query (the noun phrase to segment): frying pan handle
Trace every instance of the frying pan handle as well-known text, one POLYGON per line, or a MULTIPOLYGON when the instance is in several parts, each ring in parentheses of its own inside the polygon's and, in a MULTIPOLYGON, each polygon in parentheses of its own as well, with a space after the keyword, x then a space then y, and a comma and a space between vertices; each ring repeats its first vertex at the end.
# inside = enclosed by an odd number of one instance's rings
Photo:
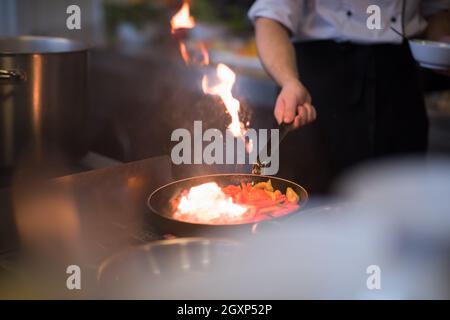
MULTIPOLYGON (((282 122, 284 123, 279 124, 277 128, 279 131, 279 140, 278 145, 280 145, 283 140, 291 130, 293 125, 293 123, 286 123, 282 122)), ((267 142, 266 147, 271 145, 271 139, 272 137, 270 136, 267 142)))
POLYGON ((22 82, 26 81, 26 76, 25 72, 16 70, 6 70, 0 69, 0 83, 6 82, 7 83, 11 83, 11 82, 15 83, 22 82))
MULTIPOLYGON (((272 136, 270 135, 268 140, 266 144, 262 150, 259 153, 257 157, 257 162, 253 164, 252 171, 253 175, 254 174, 260 175, 265 164, 261 162, 261 154, 267 154, 268 148, 271 144, 271 142, 272 136)), ((293 123, 286 123, 282 122, 284 123, 279 124, 277 128, 279 131, 279 137, 278 148, 281 143, 286 136, 291 131, 293 123)), ((271 150, 272 153, 276 150, 271 150)))
POLYGON ((291 130, 292 128, 293 123, 286 123, 282 122, 278 127, 279 131, 279 144, 284 139, 291 130))

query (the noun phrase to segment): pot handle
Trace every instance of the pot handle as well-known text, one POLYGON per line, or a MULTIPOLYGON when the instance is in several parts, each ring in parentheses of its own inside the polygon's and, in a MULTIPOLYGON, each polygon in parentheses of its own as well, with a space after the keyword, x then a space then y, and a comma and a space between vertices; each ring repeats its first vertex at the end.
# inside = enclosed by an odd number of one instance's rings
POLYGON ((26 81, 26 75, 24 72, 16 70, 6 70, 0 69, 0 81, 3 82, 22 82, 26 81))

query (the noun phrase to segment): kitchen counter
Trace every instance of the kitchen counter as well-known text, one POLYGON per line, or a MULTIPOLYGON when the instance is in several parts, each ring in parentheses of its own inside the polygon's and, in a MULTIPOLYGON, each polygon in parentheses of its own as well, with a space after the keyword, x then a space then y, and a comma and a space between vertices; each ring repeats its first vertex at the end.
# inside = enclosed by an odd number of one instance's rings
MULTIPOLYGON (((160 186, 181 178, 219 172, 212 166, 173 166, 168 155, 143 160, 56 178, 51 180, 22 185, 14 184, 11 188, 0 190, 0 222, 0 267, 1 265, 1 255, 19 249, 19 238, 26 241, 30 231, 39 227, 35 225, 27 226, 26 222, 52 225, 60 223, 65 233, 74 234, 72 238, 81 243, 83 248, 88 248, 91 264, 96 264, 109 255, 127 246, 163 239, 166 235, 160 233, 153 226, 146 203, 149 195, 160 186)), ((246 168, 228 168, 228 172, 244 172, 246 168)), ((313 207, 310 200, 308 207, 313 207)))
MULTIPOLYGON (((97 262, 109 254, 125 246, 142 243, 163 238, 151 226, 146 218, 148 211, 146 207, 146 200, 150 193, 160 186, 172 181, 170 158, 163 156, 116 166, 63 177, 25 187, 27 192, 23 192, 21 186, 0 190, 0 221, 0 253, 12 252, 19 247, 18 234, 28 232, 26 227, 17 222, 22 218, 31 220, 40 218, 32 216, 40 214, 40 206, 49 212, 62 216, 69 211, 79 223, 76 228, 79 232, 75 235, 89 250, 97 262), (26 194, 37 193, 40 200, 32 199, 26 194), (33 207, 37 209, 24 212, 25 208, 33 207)), ((49 214, 47 218, 56 219, 49 214)))
POLYGON ((170 157, 162 156, 131 163, 75 174, 40 182, 15 183, 10 189, 0 189, 0 265, 0 298, 49 298, 84 298, 90 296, 98 296, 96 282, 97 271, 102 261, 125 248, 163 239, 165 235, 158 232, 152 225, 146 205, 147 197, 157 188, 172 180, 170 157), (65 271, 68 266, 74 264, 80 266, 83 276, 83 290, 76 292, 67 290, 65 284, 68 276, 65 271))
MULTIPOLYGON (((107 258, 129 247, 171 237, 160 232, 154 227, 146 203, 148 196, 157 188, 175 179, 199 174, 194 168, 173 167, 168 156, 162 156, 66 176, 50 180, 23 184, 14 184, 12 188, 0 190, 0 283, 0 287, 13 289, 0 290, 0 296, 13 297, 16 292, 23 298, 23 292, 33 292, 38 295, 29 297, 63 297, 72 298, 99 297, 96 275, 102 262, 107 258), (84 275, 84 289, 78 293, 68 291, 65 287, 67 276, 64 270, 71 264, 79 265, 84 275), (24 274, 30 276, 39 288, 29 287, 26 281, 24 288, 20 287, 20 282, 14 279, 23 279, 24 274), (47 291, 41 292, 41 277, 47 291)), ((318 205, 310 200, 308 207, 312 208, 318 205)), ((295 215, 291 219, 302 218, 305 214, 295 215)))

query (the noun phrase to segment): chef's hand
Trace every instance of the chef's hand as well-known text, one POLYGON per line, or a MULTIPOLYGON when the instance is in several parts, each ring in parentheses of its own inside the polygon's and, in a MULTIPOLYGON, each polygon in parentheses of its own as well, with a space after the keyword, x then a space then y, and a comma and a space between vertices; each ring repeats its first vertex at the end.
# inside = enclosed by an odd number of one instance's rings
POLYGON ((293 123, 294 130, 312 122, 316 119, 316 111, 311 102, 311 97, 309 93, 299 80, 293 80, 284 84, 278 97, 276 103, 274 113, 276 119, 279 124, 283 123, 293 123))

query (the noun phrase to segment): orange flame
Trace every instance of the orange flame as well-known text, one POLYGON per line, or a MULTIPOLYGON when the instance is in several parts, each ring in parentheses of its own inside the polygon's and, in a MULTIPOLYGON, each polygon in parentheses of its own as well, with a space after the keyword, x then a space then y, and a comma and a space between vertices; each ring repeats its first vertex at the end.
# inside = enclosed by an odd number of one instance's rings
POLYGON ((202 57, 202 65, 209 65, 210 61, 208 52, 204 43, 200 43, 200 50, 202 57))
MULTIPOLYGON (((234 219, 239 220, 248 212, 249 208, 238 204, 234 203, 232 198, 226 195, 216 183, 208 183, 190 188, 188 192, 182 196, 178 204, 174 217, 180 220, 190 221, 209 222, 234 219)), ((232 119, 228 128, 235 137, 243 137, 247 127, 239 121, 240 103, 232 94, 232 90, 236 80, 236 75, 229 67, 224 64, 218 64, 216 71, 219 84, 209 87, 209 78, 205 75, 202 80, 202 89, 205 94, 215 95, 220 97, 232 119)), ((210 61, 207 49, 203 42, 199 42, 195 45, 191 46, 191 50, 195 50, 195 54, 191 57, 189 49, 180 37, 178 37, 180 53, 186 64, 209 65, 210 61)), ((185 1, 182 7, 171 20, 171 30, 174 35, 178 29, 191 29, 195 27, 195 20, 190 14, 189 2, 185 1)), ((248 141, 247 150, 252 150, 253 146, 252 141, 248 141)))
MULTIPOLYGON (((232 121, 228 128, 232 132, 234 136, 239 137, 245 135, 245 125, 239 121, 240 102, 232 96, 232 89, 236 79, 236 75, 230 68, 223 64, 219 64, 217 67, 217 76, 220 81, 218 85, 211 87, 208 84, 208 77, 204 75, 202 82, 202 87, 205 94, 217 95, 221 98, 226 108, 232 119, 232 121)), ((189 49, 181 39, 179 43, 180 53, 182 58, 187 65, 192 63, 207 66, 210 62, 208 52, 204 43, 203 42, 197 43, 195 50, 201 55, 200 59, 198 54, 191 57, 189 49)), ((173 35, 178 29, 191 29, 195 27, 195 20, 190 14, 190 9, 188 1, 184 1, 181 9, 175 14, 171 20, 171 26, 173 35)))
POLYGON ((182 58, 186 64, 189 64, 190 60, 190 57, 187 49, 185 43, 180 41, 179 44, 180 49, 180 53, 182 58))
POLYGON ((176 30, 181 29, 191 29, 195 27, 195 22, 194 18, 190 15, 190 10, 189 3, 185 1, 182 6, 180 10, 172 17, 171 22, 171 29, 173 34, 176 30))
POLYGON ((232 89, 236 80, 236 75, 227 65, 220 63, 222 64, 218 64, 216 71, 219 82, 217 85, 210 87, 208 84, 209 81, 207 76, 205 75, 202 80, 202 87, 205 94, 216 95, 220 97, 232 119, 232 121, 228 128, 236 137, 245 135, 245 127, 243 123, 241 123, 239 119, 240 103, 237 99, 233 97, 232 93, 232 89))
MULTIPOLYGON (((172 17, 171 22, 171 31, 174 35, 178 29, 190 29, 194 28, 196 24, 194 18, 190 14, 190 9, 189 2, 185 1, 182 6, 180 10, 172 17)), ((200 43, 196 45, 196 49, 198 49, 201 56, 201 60, 195 56, 192 59, 188 48, 185 43, 180 39, 179 42, 180 53, 182 58, 186 64, 194 63, 202 65, 209 65, 209 56, 204 43, 200 43)))
POLYGON ((197 45, 198 49, 198 55, 194 55, 193 59, 191 57, 187 47, 185 43, 181 41, 179 43, 180 54, 183 60, 187 65, 192 63, 197 64, 204 66, 205 66, 209 65, 209 56, 208 52, 204 43, 201 43, 197 45))

